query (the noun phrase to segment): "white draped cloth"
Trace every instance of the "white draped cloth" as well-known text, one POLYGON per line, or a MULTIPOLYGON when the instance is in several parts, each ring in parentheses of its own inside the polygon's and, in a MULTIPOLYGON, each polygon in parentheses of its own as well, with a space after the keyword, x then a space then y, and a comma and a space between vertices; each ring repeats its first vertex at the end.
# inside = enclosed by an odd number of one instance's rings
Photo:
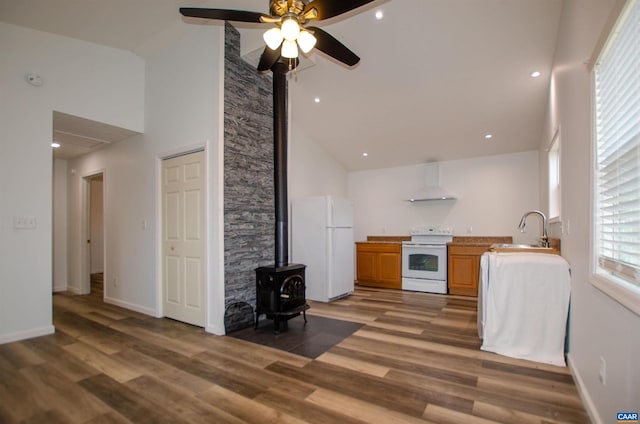
POLYGON ((478 326, 479 336, 484 340, 480 349, 507 356, 560 366, 566 366, 564 355, 566 328, 570 296, 570 268, 566 260, 559 255, 535 253, 509 253, 487 252, 481 257, 478 305, 478 326))

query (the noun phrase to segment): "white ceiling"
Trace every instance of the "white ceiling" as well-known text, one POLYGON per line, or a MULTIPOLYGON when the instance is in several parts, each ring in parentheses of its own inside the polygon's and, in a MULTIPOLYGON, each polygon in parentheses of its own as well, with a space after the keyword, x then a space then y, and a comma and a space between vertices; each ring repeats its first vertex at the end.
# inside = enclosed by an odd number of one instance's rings
POLYGON ((103 123, 102 123, 55 111, 53 113, 53 141, 58 142, 62 146, 54 151, 54 157, 58 159, 69 159, 80 156, 110 144, 116 143, 137 134, 136 132, 103 123))
MULTIPOLYGON (((549 81, 562 0, 378 0, 336 19, 317 23, 359 55, 362 61, 350 70, 315 52, 312 57, 315 65, 290 75, 289 89, 293 123, 320 144, 348 170, 379 168, 524 151, 537 149, 540 142, 547 102, 549 81), (377 21, 373 15, 378 10, 384 11, 384 20, 377 21), (528 75, 536 69, 543 74, 535 79, 528 75), (483 136, 488 133, 494 134, 488 142, 483 136)), ((268 0, 0 0, 0 20, 135 52, 144 57, 159 43, 180 32, 178 7, 187 6, 224 8, 268 12, 268 0)), ((256 48, 264 27, 242 24, 243 43, 256 48)), ((101 132, 83 135, 101 139, 101 132)))

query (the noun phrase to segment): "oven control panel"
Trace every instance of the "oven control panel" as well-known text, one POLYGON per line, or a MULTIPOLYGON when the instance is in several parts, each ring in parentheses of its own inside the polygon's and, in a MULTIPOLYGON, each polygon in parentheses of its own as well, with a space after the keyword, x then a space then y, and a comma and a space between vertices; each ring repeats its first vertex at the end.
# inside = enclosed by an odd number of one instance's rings
POLYGON ((453 236, 453 231, 451 228, 443 227, 418 226, 416 227, 412 227, 411 232, 411 236, 420 235, 429 235, 448 236, 453 236))

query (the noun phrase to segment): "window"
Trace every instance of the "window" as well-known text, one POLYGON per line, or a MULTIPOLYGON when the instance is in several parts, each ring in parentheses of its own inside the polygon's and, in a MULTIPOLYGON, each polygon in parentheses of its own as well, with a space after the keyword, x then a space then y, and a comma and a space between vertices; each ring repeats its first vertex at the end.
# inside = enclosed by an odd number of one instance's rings
POLYGON ((595 111, 594 168, 593 270, 592 283, 640 315, 640 30, 640 0, 628 1, 602 50, 594 68, 595 111))
POLYGON ((548 177, 549 214, 550 222, 556 222, 560 220, 561 210, 560 170, 560 129, 556 130, 556 131, 548 149, 548 177))

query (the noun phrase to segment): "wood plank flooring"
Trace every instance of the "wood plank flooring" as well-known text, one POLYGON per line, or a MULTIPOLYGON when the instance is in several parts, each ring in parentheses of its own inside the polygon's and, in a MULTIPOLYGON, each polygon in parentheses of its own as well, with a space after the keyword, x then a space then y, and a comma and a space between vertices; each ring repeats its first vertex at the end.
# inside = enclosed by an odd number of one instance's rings
POLYGON ((312 302, 308 315, 351 321, 365 325, 315 360, 230 337, 208 335, 201 329, 167 319, 158 319, 102 303, 100 291, 86 297, 66 293, 54 295, 55 334, 0 346, 0 423, 181 423, 457 423, 585 423, 589 422, 568 369, 509 358, 481 351, 476 331, 476 301, 470 298, 357 287, 353 296, 328 304, 312 302))

